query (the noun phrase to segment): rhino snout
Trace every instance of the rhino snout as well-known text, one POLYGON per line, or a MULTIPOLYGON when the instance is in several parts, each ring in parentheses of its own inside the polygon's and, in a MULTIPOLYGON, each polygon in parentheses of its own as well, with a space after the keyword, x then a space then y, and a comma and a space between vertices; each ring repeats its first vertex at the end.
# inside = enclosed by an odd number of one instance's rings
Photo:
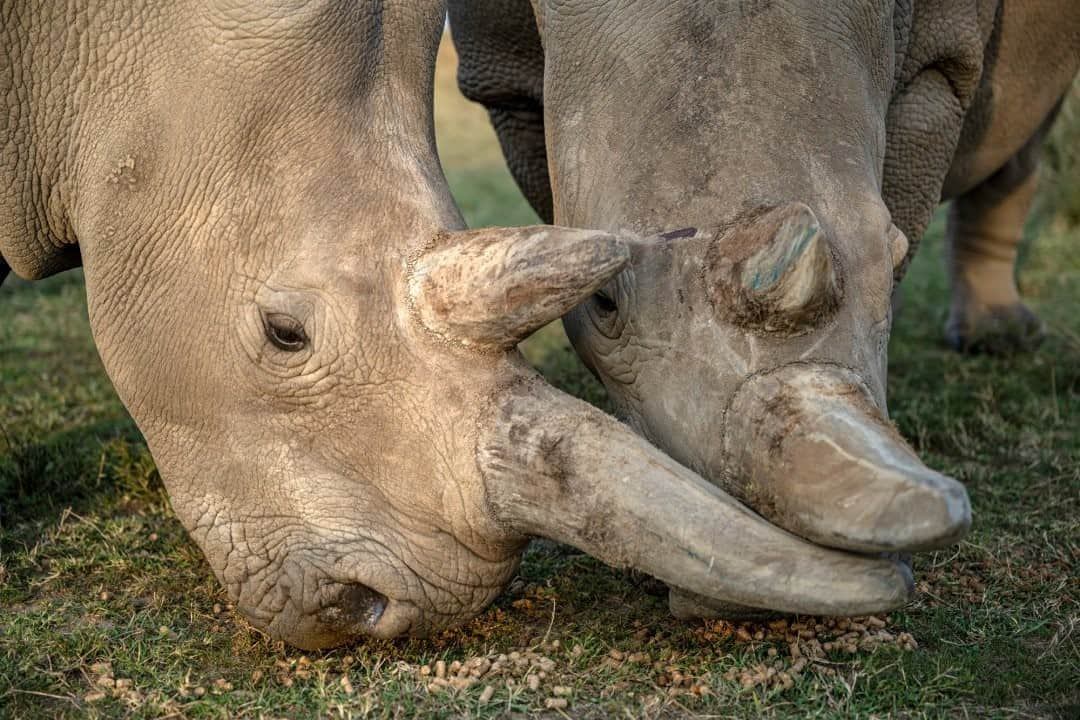
MULTIPOLYGON (((364 584, 353 582, 340 583, 331 581, 321 586, 320 595, 312 605, 293 597, 284 600, 282 609, 269 616, 263 609, 245 602, 238 603, 238 609, 252 624, 269 633, 272 637, 304 650, 312 650, 344 644, 366 636, 388 638, 407 633, 419 624, 412 605, 392 600, 382 593, 364 584)), ((278 589, 289 593, 288 584, 281 583, 278 589)))

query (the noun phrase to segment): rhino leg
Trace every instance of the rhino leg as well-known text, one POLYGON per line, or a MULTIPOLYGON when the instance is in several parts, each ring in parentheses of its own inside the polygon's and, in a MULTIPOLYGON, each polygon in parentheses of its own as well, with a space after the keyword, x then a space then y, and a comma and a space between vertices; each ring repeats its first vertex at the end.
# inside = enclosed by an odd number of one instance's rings
POLYGON ((486 107, 512 175, 532 207, 546 223, 553 222, 552 192, 549 180, 543 116, 544 55, 532 7, 528 0, 451 0, 448 6, 452 37, 459 56, 458 84, 464 96, 486 107))
POLYGON ((1015 278, 1015 267, 1018 246, 1037 185, 1037 168, 1043 139, 1056 113, 1052 114, 1040 129, 1017 154, 992 176, 956 198, 950 207, 946 240, 946 260, 951 286, 951 307, 945 330, 946 338, 952 347, 961 352, 986 352, 994 354, 1033 349, 1041 341, 1043 333, 1041 320, 1021 301, 1015 278))
POLYGON ((0 256, 0 285, 2 285, 4 281, 10 270, 10 268, 5 260, 0 256))

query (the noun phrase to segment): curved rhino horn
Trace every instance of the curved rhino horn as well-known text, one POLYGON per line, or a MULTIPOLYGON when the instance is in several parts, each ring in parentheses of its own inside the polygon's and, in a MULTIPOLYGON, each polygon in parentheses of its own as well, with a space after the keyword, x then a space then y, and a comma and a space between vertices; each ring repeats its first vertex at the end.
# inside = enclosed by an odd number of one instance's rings
POLYGON ((738 325, 767 331, 794 332, 807 328, 817 319, 830 313, 840 302, 840 284, 825 234, 812 210, 803 203, 793 202, 768 211, 748 224, 740 224, 715 251, 719 255, 711 263, 720 270, 711 287, 714 305, 738 325))
POLYGON ((967 493, 960 483, 926 467, 875 406, 853 373, 838 368, 791 364, 772 373, 751 378, 739 391, 728 412, 725 440, 735 492, 769 519, 801 536, 824 545, 865 552, 925 550, 942 547, 959 540, 971 524, 971 510, 967 493))
POLYGON ((630 252, 618 239, 607 233, 550 226, 533 226, 520 228, 492 228, 443 234, 437 239, 436 246, 415 260, 409 282, 410 296, 422 322, 435 333, 471 345, 510 348, 547 323, 558 318, 586 299, 626 265, 630 252))
POLYGON ((515 386, 496 396, 488 427, 478 440, 478 464, 483 474, 488 505, 501 523, 522 534, 543 536, 574 546, 612 565, 634 567, 688 592, 722 602, 794 613, 825 614, 860 614, 889 610, 907 602, 913 581, 906 565, 889 559, 859 556, 811 544, 769 523, 714 486, 660 452, 616 420, 537 381, 515 386))

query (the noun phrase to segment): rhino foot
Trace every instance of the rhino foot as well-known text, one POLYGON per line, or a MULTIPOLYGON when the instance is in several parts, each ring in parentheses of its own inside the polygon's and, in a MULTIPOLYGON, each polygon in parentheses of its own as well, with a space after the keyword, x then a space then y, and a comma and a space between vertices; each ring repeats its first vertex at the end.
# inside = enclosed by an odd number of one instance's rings
POLYGON ((1044 338, 1044 326, 1039 317, 1021 302, 1007 305, 953 307, 945 329, 946 340, 953 349, 961 353, 1000 355, 1007 355, 1035 350, 1044 338))

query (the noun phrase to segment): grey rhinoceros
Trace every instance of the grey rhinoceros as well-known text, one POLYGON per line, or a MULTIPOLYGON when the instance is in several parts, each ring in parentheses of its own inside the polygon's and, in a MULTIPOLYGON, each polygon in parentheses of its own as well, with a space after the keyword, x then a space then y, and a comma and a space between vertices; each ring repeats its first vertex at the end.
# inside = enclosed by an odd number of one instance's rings
POLYGON ((335 644, 360 634, 419 634, 460 622, 481 611, 513 573, 528 536, 542 535, 575 545, 612 563, 632 566, 708 597, 797 612, 866 612, 894 607, 907 599, 912 577, 902 563, 817 547, 770 524, 609 417, 547 386, 513 348, 520 339, 585 299, 627 264, 628 248, 608 234, 546 227, 465 231, 434 154, 431 75, 445 8, 436 0, 360 2, 210 0, 41 3, 2 2, 0 239, 3 267, 31 280, 82 264, 92 330, 106 370, 149 444, 176 513, 241 611, 257 626, 304 649, 335 644))
POLYGON ((953 298, 948 334, 959 347, 978 342, 996 328, 1025 343, 1039 323, 1020 302, 1013 278, 1014 251, 1031 196, 1040 141, 1080 63, 1080 4, 1070 0, 1003 2, 999 0, 614 0, 450 0, 450 27, 460 56, 459 83, 465 95, 486 105, 516 179, 541 216, 575 227, 636 231, 630 266, 565 320, 568 336, 629 424, 681 462, 735 494, 771 520, 817 543, 864 552, 909 551, 939 547, 958 539, 970 524, 970 505, 962 485, 926 468, 886 420, 886 366, 893 288, 940 198, 955 198, 949 229, 953 298))

